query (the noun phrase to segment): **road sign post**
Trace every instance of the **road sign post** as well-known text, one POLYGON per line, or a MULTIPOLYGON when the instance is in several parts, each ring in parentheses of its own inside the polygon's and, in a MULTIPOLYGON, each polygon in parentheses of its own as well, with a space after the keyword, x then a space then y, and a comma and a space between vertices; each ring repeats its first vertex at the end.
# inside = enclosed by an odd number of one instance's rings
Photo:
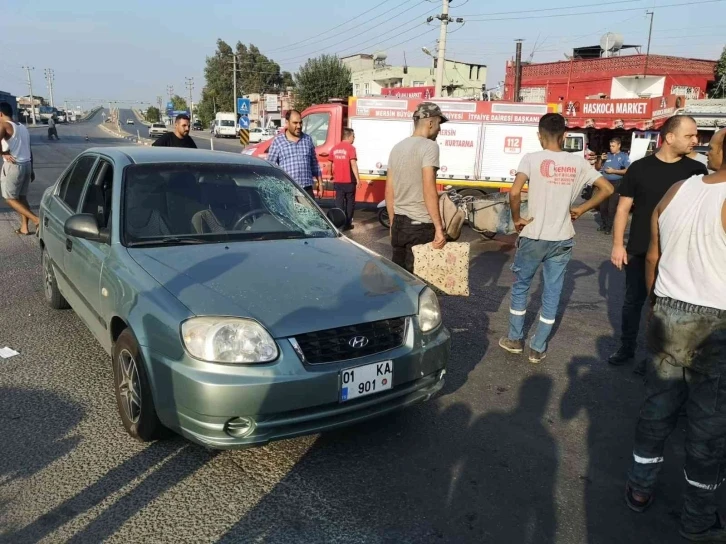
POLYGON ((249 98, 237 98, 237 114, 243 116, 249 116, 250 112, 251 104, 249 98))
MULTIPOLYGON (((249 144, 249 131, 250 125, 249 116, 245 114, 241 114, 239 121, 239 138, 240 144, 244 147, 249 144)), ((245 100, 244 98, 240 100, 245 100)), ((249 113, 249 108, 247 110, 249 113)))

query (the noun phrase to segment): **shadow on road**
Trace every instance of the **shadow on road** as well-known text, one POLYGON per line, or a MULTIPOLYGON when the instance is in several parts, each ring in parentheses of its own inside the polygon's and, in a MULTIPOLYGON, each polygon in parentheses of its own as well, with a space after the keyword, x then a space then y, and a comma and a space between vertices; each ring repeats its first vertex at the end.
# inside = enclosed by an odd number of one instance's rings
POLYGON ((323 435, 278 485, 219 540, 223 543, 252 542, 371 542, 542 543, 553 542, 557 526, 554 511, 554 487, 559 458, 554 439, 544 421, 553 383, 549 377, 538 375, 526 379, 519 392, 519 404, 512 412, 494 412, 474 418, 469 408, 459 402, 442 410, 439 403, 424 405, 415 413, 404 411, 383 419, 323 435))
POLYGON ((612 341, 607 335, 597 339, 597 354, 591 357, 574 357, 567 367, 568 387, 562 397, 560 406, 561 418, 570 424, 570 433, 574 440, 581 440, 577 430, 587 428, 587 470, 581 477, 585 488, 585 514, 589 544, 610 544, 614 542, 633 542, 659 544, 682 542, 677 534, 677 521, 680 510, 680 495, 683 483, 680 468, 684 461, 682 433, 676 432, 681 437, 669 442, 663 475, 653 507, 644 514, 635 514, 626 507, 623 498, 626 474, 631 462, 635 426, 642 397, 642 388, 627 368, 617 369, 604 362, 612 341), (582 425, 582 412, 590 425, 582 425))

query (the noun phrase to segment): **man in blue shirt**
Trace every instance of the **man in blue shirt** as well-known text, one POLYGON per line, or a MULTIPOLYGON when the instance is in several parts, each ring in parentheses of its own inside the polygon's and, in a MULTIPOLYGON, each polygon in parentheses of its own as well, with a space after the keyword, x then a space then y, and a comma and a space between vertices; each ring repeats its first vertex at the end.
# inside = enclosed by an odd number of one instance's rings
POLYGON ((601 226, 598 230, 609 236, 612 232, 613 224, 619 200, 619 188, 621 181, 627 170, 630 164, 629 155, 621 151, 622 142, 620 138, 615 137, 610 140, 610 153, 603 157, 604 161, 602 165, 601 172, 606 179, 612 184, 615 189, 614 194, 603 202, 599 209, 601 217, 601 226))
POLYGON ((272 163, 277 165, 283 170, 301 187, 314 198, 313 182, 317 181, 319 191, 322 191, 322 174, 317 158, 314 142, 310 136, 302 132, 302 121, 300 112, 296 110, 289 110, 286 115, 286 130, 275 137, 270 147, 267 160, 272 163))

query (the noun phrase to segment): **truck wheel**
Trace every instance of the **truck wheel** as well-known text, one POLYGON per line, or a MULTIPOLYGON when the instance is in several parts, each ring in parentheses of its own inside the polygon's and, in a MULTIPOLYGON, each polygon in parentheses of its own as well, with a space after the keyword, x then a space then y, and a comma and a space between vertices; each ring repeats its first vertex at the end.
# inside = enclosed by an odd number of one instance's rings
POLYGON ((390 222, 388 212, 386 208, 381 208, 378 212, 378 219, 380 224, 384 227, 388 229, 390 229, 390 222))

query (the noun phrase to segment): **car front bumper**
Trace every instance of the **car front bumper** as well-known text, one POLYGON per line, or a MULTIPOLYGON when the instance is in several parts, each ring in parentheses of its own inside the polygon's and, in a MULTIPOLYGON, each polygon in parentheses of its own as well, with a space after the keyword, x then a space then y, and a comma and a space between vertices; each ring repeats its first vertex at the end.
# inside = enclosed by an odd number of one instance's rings
POLYGON ((288 339, 278 340, 281 355, 276 362, 265 365, 215 365, 192 360, 186 354, 179 360, 169 359, 142 346, 142 352, 150 367, 157 413, 164 424, 191 440, 213 449, 233 449, 265 444, 272 441, 325 431, 363 421, 429 399, 443 387, 450 350, 450 332, 442 326, 431 334, 423 336, 410 318, 405 341, 401 347, 379 354, 342 362, 316 365, 304 365, 288 339), (345 369, 388 360, 394 361, 392 389, 340 403, 340 372, 345 369), (253 422, 253 431, 242 438, 230 432, 230 421, 241 417, 253 422))

